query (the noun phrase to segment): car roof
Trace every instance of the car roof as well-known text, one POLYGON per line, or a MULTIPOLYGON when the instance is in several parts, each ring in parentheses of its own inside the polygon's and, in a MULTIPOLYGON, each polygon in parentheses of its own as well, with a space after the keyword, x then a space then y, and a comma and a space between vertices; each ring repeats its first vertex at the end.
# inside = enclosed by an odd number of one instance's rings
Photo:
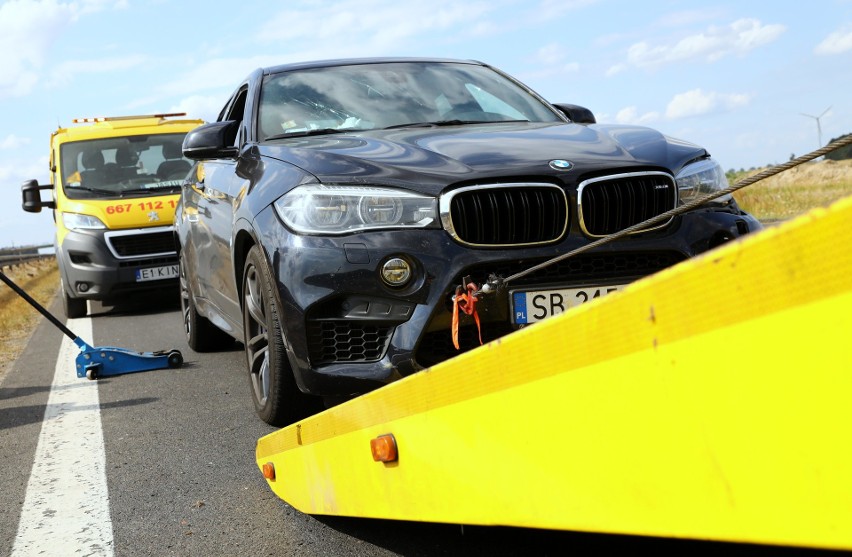
POLYGON ((401 57, 371 57, 365 58, 334 59, 300 62, 267 67, 262 69, 262 73, 266 75, 295 70, 354 65, 390 63, 455 63, 477 65, 485 65, 484 63, 474 60, 467 60, 443 58, 401 57))

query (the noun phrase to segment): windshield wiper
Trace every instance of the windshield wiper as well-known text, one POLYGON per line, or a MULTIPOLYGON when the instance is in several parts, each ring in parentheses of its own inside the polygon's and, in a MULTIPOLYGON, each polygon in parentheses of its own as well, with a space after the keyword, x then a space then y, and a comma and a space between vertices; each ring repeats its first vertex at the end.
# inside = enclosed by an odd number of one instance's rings
POLYGON ((368 131, 367 129, 357 128, 320 128, 316 129, 311 129, 273 135, 265 138, 264 141, 296 137, 302 137, 318 135, 325 135, 332 134, 353 132, 368 131))
POLYGON ((75 191, 82 190, 87 192, 108 195, 117 195, 121 192, 92 187, 80 185, 78 186, 67 186, 70 191, 75 191))
POLYGON ((181 188, 177 185, 167 185, 169 186, 151 187, 146 187, 126 189, 122 190, 119 192, 122 197, 128 194, 147 193, 158 194, 164 191, 172 190, 181 188))
POLYGON ((393 125, 382 129, 421 128, 473 124, 491 124, 517 122, 529 122, 529 120, 519 119, 493 120, 468 120, 453 119, 449 120, 445 120, 426 122, 417 122, 393 125))

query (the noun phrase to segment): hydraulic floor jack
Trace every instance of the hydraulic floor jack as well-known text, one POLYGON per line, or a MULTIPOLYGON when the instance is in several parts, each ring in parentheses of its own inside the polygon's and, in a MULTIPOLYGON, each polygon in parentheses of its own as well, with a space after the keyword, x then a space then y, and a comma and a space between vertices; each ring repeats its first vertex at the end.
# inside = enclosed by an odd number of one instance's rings
POLYGON ((179 368, 183 363, 183 357, 180 351, 174 350, 151 352, 138 352, 122 348, 112 347, 92 347, 75 334, 64 324, 42 306, 0 270, 0 279, 38 311, 67 336, 80 348, 80 352, 76 359, 76 373, 78 377, 93 380, 98 378, 166 368, 179 368))

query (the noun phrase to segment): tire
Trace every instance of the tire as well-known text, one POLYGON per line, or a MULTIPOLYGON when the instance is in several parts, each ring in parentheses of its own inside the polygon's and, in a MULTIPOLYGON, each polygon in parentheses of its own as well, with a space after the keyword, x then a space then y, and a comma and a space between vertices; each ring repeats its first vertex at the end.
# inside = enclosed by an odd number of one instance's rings
POLYGON ((60 279, 60 286, 64 312, 67 318, 72 319, 86 317, 88 309, 86 300, 81 298, 73 298, 69 296, 65 287, 64 280, 60 279))
POLYGON ((185 334, 188 346, 196 352, 208 352, 228 347, 232 345, 234 341, 232 337, 214 325, 206 318, 198 313, 186 273, 186 266, 183 253, 181 253, 179 264, 179 275, 181 302, 181 308, 185 334))
POLYGON ((255 245, 248 253, 242 281, 244 342, 252 396, 256 412, 263 421, 271 425, 281 427, 302 419, 315 411, 320 399, 303 394, 297 387, 287 355, 285 339, 280 324, 279 311, 273 289, 275 283, 267 266, 263 251, 255 245))

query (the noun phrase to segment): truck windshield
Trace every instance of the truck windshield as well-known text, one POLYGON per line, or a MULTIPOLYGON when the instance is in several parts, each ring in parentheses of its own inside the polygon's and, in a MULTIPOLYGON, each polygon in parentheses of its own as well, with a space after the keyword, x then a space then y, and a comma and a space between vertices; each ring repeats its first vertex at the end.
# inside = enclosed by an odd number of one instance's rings
POLYGON ((152 134, 69 142, 60 147, 60 162, 59 169, 64 190, 69 199, 116 197, 131 195, 160 194, 176 190, 181 186, 191 167, 191 163, 182 156, 182 142, 185 134, 152 134))

